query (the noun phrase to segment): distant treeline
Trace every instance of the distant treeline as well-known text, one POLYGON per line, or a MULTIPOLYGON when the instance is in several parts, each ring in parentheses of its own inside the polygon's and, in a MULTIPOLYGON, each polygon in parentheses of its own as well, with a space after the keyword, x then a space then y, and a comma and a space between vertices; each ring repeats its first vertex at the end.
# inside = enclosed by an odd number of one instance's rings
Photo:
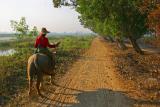
MULTIPOLYGON (((67 36, 65 35, 69 36, 67 35, 71 36, 69 35, 73 36, 71 35, 75 36, 79 36, 90 35, 96 35, 93 33, 51 33, 47 35, 50 36, 67 36)), ((13 36, 12 37, 16 35, 13 33, 5 33, 7 34, 0 33, 0 37, 9 37, 13 36)))
POLYGON ((0 34, 0 37, 7 37, 16 36, 12 33, 8 34, 0 34))

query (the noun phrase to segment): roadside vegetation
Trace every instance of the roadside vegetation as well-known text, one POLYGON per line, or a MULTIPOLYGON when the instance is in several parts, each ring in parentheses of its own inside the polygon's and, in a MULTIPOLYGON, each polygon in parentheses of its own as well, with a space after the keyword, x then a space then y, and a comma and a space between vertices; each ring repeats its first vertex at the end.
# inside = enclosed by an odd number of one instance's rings
MULTIPOLYGON (((16 97, 19 96, 19 93, 26 90, 26 87, 28 90, 28 83, 27 79, 26 70, 27 61, 30 55, 32 55, 34 52, 34 47, 33 49, 34 43, 34 39, 30 38, 19 41, 17 41, 2 43, 0 43, 0 46, 7 48, 11 48, 16 50, 16 53, 12 55, 8 56, 0 56, 0 79, 1 77, 0 82, 1 86, 0 91, 1 97, 1 101, 0 103, 5 104, 9 101, 10 102, 14 101, 14 98, 18 98, 16 97)), ((61 43, 58 49, 57 48, 56 63, 57 75, 66 73, 66 66, 72 63, 80 54, 84 52, 84 50, 88 49, 92 40, 95 37, 93 36, 81 36, 77 37, 73 36, 66 36, 58 38, 52 37, 50 37, 50 42, 53 43, 51 42, 61 41, 61 43)))

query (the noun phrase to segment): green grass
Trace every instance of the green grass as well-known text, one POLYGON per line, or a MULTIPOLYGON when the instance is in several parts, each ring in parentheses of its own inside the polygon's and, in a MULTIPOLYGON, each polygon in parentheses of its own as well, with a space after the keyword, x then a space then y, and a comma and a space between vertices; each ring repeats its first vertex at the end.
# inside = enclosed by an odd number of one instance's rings
MULTIPOLYGON (((6 49, 11 48, 16 50, 18 52, 17 53, 11 56, 0 56, 0 85, 1 83, 0 91, 1 99, 3 99, 5 104, 7 103, 16 97, 17 93, 18 93, 21 91, 26 90, 28 84, 27 81, 26 69, 27 61, 30 55, 32 55, 34 51, 33 44, 34 46, 34 39, 24 39, 26 40, 19 41, 15 41, 3 43, 0 43, 0 49, 6 49)), ((82 51, 90 47, 91 42, 94 37, 92 36, 84 36, 78 37, 72 36, 68 36, 66 37, 54 38, 56 37, 49 38, 50 42, 62 41, 61 42, 61 43, 58 49, 57 48, 56 63, 56 68, 58 73, 64 73, 66 72, 65 67, 67 65, 73 63, 77 56, 79 56, 82 51)))
POLYGON ((14 42, 1 42, 0 45, 0 50, 4 50, 7 49, 15 47, 12 45, 16 43, 14 42))

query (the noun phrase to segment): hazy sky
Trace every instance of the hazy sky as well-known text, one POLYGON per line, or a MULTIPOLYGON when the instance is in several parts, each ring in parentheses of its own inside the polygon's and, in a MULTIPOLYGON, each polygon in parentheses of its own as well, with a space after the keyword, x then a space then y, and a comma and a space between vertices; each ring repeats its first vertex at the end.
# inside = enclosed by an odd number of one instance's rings
POLYGON ((0 0, 0 32, 8 32, 12 31, 11 27, 10 26, 10 20, 19 20, 22 16, 26 17, 27 24, 32 28, 33 26, 37 26, 40 31, 41 26, 42 27, 46 27, 49 30, 53 32, 89 32, 91 31, 82 27, 84 26, 80 25, 78 18, 78 13, 73 10, 75 9, 71 9, 67 7, 55 8, 53 6, 52 0, 0 0))

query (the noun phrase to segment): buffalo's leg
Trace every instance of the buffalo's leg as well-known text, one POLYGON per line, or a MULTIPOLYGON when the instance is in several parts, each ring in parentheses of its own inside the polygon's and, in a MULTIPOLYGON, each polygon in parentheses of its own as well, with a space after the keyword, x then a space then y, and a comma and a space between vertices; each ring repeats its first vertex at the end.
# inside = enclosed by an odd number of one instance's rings
POLYGON ((40 91, 40 85, 42 81, 42 74, 38 74, 40 75, 37 75, 37 80, 36 87, 39 95, 42 95, 40 91))
POLYGON ((50 76, 50 84, 51 82, 53 86, 54 85, 56 84, 54 80, 55 80, 55 75, 51 75, 53 76, 50 76))
POLYGON ((30 78, 29 81, 29 95, 31 95, 32 88, 33 82, 33 78, 30 78))
POLYGON ((31 71, 31 66, 28 66, 27 68, 28 80, 29 84, 27 85, 29 85, 29 89, 28 94, 31 95, 32 88, 33 82, 33 72, 31 72, 32 70, 31 71))

